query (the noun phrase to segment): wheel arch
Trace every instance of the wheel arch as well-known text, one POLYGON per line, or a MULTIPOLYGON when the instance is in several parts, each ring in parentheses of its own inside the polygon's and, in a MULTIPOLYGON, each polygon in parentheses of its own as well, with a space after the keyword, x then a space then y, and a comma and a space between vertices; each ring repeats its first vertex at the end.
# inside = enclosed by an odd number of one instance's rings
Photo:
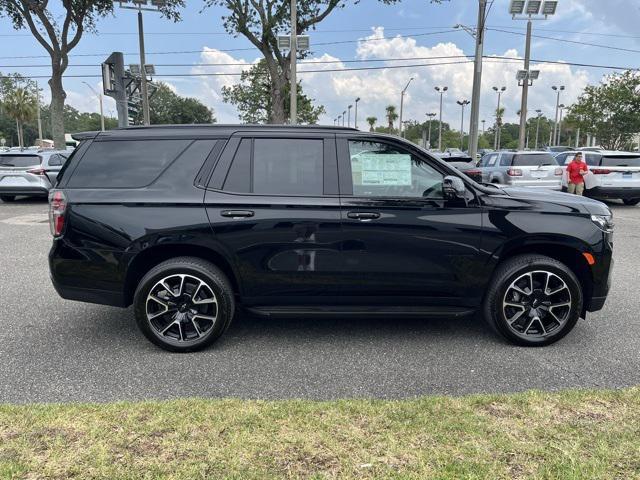
POLYGON ((219 268, 227 277, 233 288, 235 294, 240 295, 240 283, 233 267, 223 254, 211 248, 199 245, 185 244, 168 244, 153 246, 141 251, 131 260, 126 268, 126 273, 124 285, 124 302, 126 306, 131 305, 137 286, 144 275, 152 268, 162 262, 173 258, 186 256, 200 258, 209 261, 219 268))

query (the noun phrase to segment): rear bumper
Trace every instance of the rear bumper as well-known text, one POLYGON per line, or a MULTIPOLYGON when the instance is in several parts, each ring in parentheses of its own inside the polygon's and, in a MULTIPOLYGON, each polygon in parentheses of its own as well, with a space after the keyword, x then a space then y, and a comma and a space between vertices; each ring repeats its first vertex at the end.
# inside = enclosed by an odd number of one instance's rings
POLYGON ((16 186, 14 187, 0 187, 0 195, 18 195, 39 196, 48 197, 49 189, 43 186, 34 187, 28 186, 16 186))
POLYGON ((117 292, 104 290, 98 290, 67 286, 60 283, 51 276, 52 283, 57 293, 64 299, 111 306, 120 307, 126 307, 123 295, 117 292))
POLYGON ((585 190, 585 194, 590 197, 598 198, 619 199, 627 199, 640 198, 640 187, 595 187, 591 189, 585 190))
POLYGON ((534 181, 523 181, 513 180, 507 183, 508 186, 516 187, 520 188, 521 187, 559 191, 562 187, 560 180, 556 182, 537 183, 534 181))

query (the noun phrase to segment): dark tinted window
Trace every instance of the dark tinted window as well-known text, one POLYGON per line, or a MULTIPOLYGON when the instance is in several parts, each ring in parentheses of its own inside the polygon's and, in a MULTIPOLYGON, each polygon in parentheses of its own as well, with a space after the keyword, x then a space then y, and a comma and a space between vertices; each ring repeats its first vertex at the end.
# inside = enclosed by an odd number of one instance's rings
POLYGON ((507 153, 502 153, 500 157, 500 165, 503 166, 511 166, 511 163, 513 159, 513 154, 507 153))
POLYGON ((253 166, 253 193, 259 194, 282 195, 323 195, 323 139, 269 139, 255 138, 254 143, 253 166))
POLYGON ((558 154, 555 158, 557 164, 560 165, 564 165, 566 160, 568 156, 568 154, 564 153, 560 153, 562 154, 558 154))
POLYGON ((20 168, 35 166, 40 165, 41 159, 38 155, 14 155, 9 154, 5 155, 0 155, 0 167, 22 167, 20 168))
POLYGON ((153 182, 167 166, 182 153, 193 140, 127 140, 119 141, 92 142, 69 181, 69 187, 76 188, 134 188, 146 186, 153 182))
POLYGON ((48 161, 48 165, 51 166, 62 166, 65 162, 67 158, 67 157, 61 154, 53 154, 55 155, 51 155, 48 161))
POLYGON ((251 139, 243 139, 239 145, 224 184, 223 189, 229 191, 247 193, 251 191, 251 139))
POLYGON ((557 163, 552 155, 546 154, 518 154, 514 156, 512 166, 528 166, 551 165, 556 165, 557 163))
POLYGON ((621 166, 640 167, 640 155, 634 156, 625 156, 607 155, 602 157, 601 166, 607 166, 614 167, 621 166))

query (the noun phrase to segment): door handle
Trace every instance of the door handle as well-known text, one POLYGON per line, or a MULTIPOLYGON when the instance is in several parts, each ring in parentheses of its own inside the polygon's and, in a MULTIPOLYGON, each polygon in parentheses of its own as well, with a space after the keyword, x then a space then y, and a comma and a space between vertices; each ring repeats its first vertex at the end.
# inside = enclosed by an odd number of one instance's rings
POLYGON ((355 219, 363 221, 367 221, 379 218, 380 217, 380 213, 376 212, 348 212, 347 215, 348 218, 355 219))
POLYGON ((254 211, 246 210, 223 210, 222 212, 221 210, 221 215, 225 217, 236 218, 244 218, 253 217, 254 215, 254 211))

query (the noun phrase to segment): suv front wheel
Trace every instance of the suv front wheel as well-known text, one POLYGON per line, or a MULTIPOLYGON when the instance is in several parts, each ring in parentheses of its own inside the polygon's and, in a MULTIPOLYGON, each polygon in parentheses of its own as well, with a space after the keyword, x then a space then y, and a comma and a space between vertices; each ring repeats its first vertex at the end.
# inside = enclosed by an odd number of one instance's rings
POLYGON ((554 259, 540 255, 521 255, 507 260, 497 268, 484 302, 484 318, 495 330, 513 343, 525 346, 544 346, 558 341, 572 330, 580 316, 583 304, 583 295, 581 285, 572 271, 564 264, 554 259))
POLYGON ((149 340, 163 349, 175 352, 187 352, 199 350, 210 345, 224 333, 233 318, 235 306, 232 287, 223 272, 209 262, 198 258, 188 257, 179 257, 161 263, 150 270, 140 281, 134 296, 134 307, 136 320, 140 329, 149 340))

